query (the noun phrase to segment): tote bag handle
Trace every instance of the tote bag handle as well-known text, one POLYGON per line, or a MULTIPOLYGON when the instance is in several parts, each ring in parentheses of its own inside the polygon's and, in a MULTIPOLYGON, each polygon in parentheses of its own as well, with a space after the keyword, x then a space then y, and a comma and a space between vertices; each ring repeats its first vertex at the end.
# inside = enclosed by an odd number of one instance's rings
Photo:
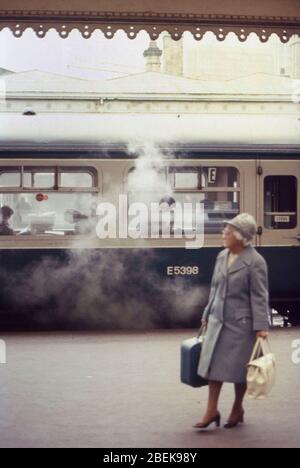
POLYGON ((250 362, 256 359, 260 356, 262 355, 264 356, 270 353, 271 351, 271 349, 269 341, 266 337, 266 339, 259 337, 256 341, 250 360, 250 362))

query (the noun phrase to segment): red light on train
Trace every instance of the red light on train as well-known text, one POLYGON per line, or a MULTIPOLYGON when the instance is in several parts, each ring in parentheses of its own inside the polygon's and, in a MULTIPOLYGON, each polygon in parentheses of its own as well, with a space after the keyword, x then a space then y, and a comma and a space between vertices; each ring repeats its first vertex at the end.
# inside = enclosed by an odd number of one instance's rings
POLYGON ((36 199, 38 202, 42 202, 45 198, 43 194, 41 193, 40 193, 36 195, 36 199))

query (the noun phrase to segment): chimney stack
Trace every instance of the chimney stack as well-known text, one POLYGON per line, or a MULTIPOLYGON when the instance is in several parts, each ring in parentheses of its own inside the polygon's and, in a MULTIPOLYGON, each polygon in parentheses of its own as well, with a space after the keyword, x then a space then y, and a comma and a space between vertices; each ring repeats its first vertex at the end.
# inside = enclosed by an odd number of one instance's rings
POLYGON ((144 51, 143 55, 146 59, 146 71, 151 72, 161 72, 161 60, 162 50, 159 49, 155 41, 150 41, 150 44, 148 49, 144 51))

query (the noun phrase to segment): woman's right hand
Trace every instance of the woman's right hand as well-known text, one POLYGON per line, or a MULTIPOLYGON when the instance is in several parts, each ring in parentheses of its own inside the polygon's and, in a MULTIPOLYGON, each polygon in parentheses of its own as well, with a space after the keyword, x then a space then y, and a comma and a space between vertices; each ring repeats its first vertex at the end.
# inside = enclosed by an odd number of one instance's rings
POLYGON ((257 338, 261 338, 265 339, 267 338, 269 334, 268 331, 257 331, 256 336, 257 338))

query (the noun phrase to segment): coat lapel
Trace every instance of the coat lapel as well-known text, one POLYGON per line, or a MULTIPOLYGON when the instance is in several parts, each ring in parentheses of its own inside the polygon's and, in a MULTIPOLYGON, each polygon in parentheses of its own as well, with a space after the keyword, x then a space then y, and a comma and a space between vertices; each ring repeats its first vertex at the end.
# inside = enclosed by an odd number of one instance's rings
MULTIPOLYGON (((251 263, 251 259, 253 251, 253 247, 250 245, 246 247, 245 247, 243 251, 241 253, 232 264, 228 270, 227 268, 227 273, 230 274, 234 272, 238 271, 246 267, 251 263)), ((229 254, 229 250, 228 253, 226 257, 226 267, 227 265, 228 258, 229 254)))
POLYGON ((221 257, 219 270, 223 278, 226 278, 227 276, 227 263, 228 259, 229 251, 230 250, 226 249, 222 252, 222 257, 221 257))

